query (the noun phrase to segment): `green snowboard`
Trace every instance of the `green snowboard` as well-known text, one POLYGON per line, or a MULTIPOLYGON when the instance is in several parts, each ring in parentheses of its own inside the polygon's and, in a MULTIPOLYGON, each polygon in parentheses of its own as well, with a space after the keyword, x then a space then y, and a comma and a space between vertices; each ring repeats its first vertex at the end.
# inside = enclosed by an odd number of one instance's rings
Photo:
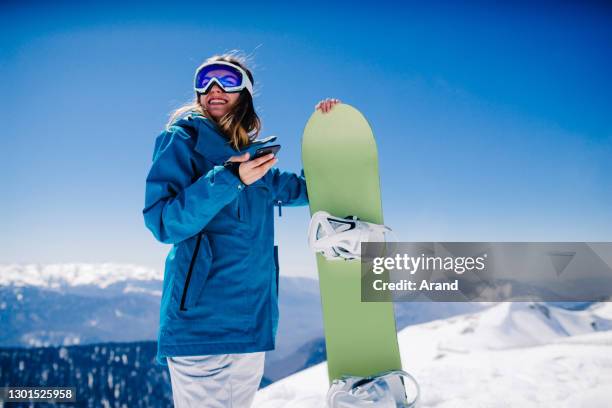
MULTIPOLYGON (((371 128, 362 114, 350 105, 337 104, 327 114, 316 110, 306 124, 302 141, 302 158, 308 193, 311 215, 320 210, 324 210, 335 216, 344 217, 352 214, 364 221, 383 224, 378 167, 377 148, 371 128)), ((401 369, 401 364, 393 306, 392 302, 361 302, 361 264, 359 260, 343 261, 328 261, 320 254, 316 254, 323 314, 329 378, 330 382, 344 375, 367 376, 384 371, 401 369)))

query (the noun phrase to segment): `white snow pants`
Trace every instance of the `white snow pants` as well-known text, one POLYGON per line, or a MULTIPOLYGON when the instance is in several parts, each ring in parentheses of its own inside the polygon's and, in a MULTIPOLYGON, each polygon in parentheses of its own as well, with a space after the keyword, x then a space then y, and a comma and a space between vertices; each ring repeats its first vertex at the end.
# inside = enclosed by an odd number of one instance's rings
POLYGON ((167 357, 167 361, 171 378, 172 393, 175 408, 246 408, 250 407, 261 380, 264 368, 265 352, 248 353, 167 357))

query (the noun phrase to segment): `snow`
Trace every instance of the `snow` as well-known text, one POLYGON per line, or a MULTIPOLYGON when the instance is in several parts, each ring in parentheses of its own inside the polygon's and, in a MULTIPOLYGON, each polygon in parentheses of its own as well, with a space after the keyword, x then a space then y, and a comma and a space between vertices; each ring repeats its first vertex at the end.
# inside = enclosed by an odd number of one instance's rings
MULTIPOLYGON (((101 288, 105 288, 115 283, 130 280, 142 281, 153 280, 163 280, 163 273, 143 266, 131 264, 103 263, 98 264, 80 263, 66 263, 62 264, 0 264, 0 286, 33 286, 45 288, 57 288, 65 286, 93 285, 101 288)), ((133 286, 128 290, 137 290, 133 286)))
POLYGON ((162 291, 160 290, 149 290, 145 288, 138 287, 131 284, 127 284, 125 288, 123 289, 123 293, 138 293, 149 294, 155 296, 161 297, 162 295, 162 291))
MULTIPOLYGON (((445 408, 462 407, 535 407, 544 406, 567 407, 608 407, 612 391, 612 303, 600 303, 581 311, 570 311, 535 303, 501 303, 480 312, 408 327, 398 334, 403 367, 417 379, 421 388, 421 400, 419 407, 445 408)), ((253 408, 300 407, 325 407, 325 394, 328 387, 326 363, 321 363, 272 384, 257 393, 253 408)))

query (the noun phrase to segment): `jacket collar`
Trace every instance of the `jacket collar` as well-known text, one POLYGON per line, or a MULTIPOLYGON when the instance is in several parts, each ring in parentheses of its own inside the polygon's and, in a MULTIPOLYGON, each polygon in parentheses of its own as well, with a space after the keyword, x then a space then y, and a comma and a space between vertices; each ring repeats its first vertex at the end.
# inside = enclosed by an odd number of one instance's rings
POLYGON ((240 150, 236 150, 222 134, 216 123, 197 112, 191 112, 186 116, 178 120, 175 125, 194 128, 198 135, 194 150, 210 160, 215 164, 222 164, 232 156, 243 154, 248 151, 252 157, 256 150, 266 144, 276 140, 277 136, 270 136, 263 139, 258 139, 254 140, 247 146, 240 150))

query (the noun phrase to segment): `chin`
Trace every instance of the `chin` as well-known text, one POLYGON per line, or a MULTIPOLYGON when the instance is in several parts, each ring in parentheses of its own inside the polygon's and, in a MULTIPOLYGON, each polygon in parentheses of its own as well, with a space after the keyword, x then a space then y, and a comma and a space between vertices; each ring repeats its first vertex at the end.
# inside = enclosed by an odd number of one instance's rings
POLYGON ((227 113, 226 111, 220 112, 222 111, 214 111, 208 110, 209 115, 214 118, 217 119, 222 117, 227 113))

